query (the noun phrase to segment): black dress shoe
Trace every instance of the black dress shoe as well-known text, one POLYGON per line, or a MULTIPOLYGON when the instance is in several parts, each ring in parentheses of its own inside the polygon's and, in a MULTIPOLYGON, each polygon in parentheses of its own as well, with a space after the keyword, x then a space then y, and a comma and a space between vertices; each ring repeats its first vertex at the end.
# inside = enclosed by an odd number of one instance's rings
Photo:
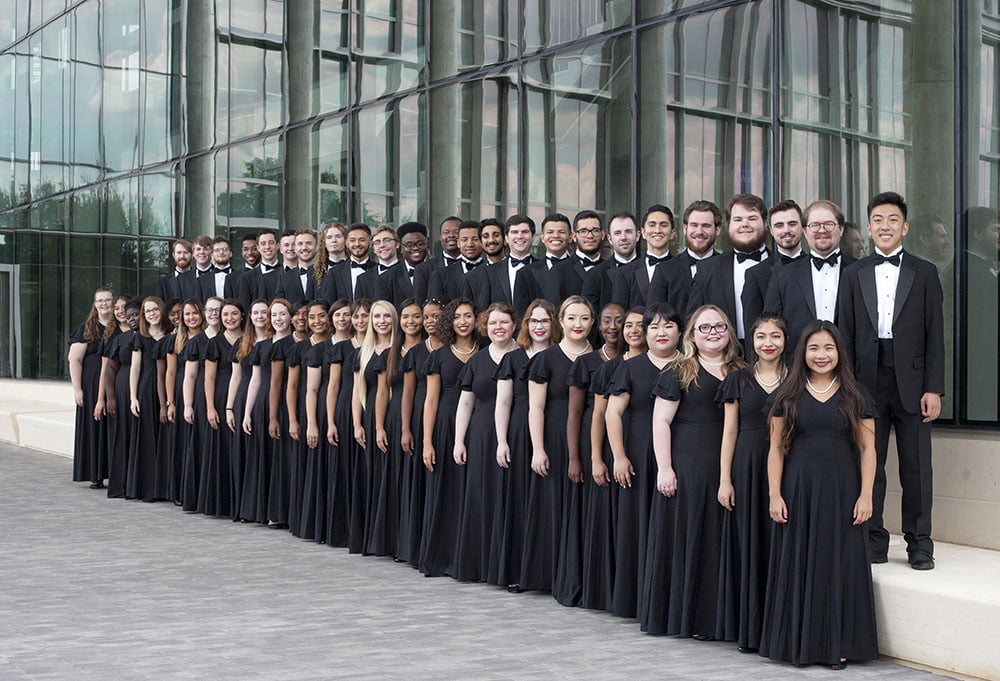
POLYGON ((914 555, 910 556, 908 561, 912 569, 924 571, 934 569, 935 565, 933 558, 924 554, 914 555))
POLYGON ((89 489, 103 489, 105 488, 104 483, 100 481, 92 483, 89 487, 91 488, 89 489))
POLYGON ((699 641, 711 641, 715 640, 714 637, 706 634, 693 634, 692 639, 699 641))
POLYGON ((759 648, 754 647, 744 646, 740 645, 737 649, 740 653, 748 654, 757 653, 759 648))
POLYGON ((871 564, 884 564, 888 562, 887 554, 883 553, 872 553, 870 560, 871 564))
POLYGON ((518 584, 511 584, 507 586, 507 591, 511 593, 521 593, 525 590, 518 584))
POLYGON ((838 671, 846 669, 847 665, 846 660, 833 664, 829 665, 829 669, 838 671))

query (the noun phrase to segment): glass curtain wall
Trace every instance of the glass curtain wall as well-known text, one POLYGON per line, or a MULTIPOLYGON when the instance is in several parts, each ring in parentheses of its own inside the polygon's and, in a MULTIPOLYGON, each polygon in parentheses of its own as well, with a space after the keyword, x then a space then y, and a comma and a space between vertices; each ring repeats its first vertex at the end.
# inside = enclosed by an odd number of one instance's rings
POLYGON ((906 248, 937 263, 946 295, 949 389, 944 410, 950 423, 997 426, 997 211, 1000 182, 1000 2, 994 0, 484 0, 478 3, 422 0, 26 0, 0 8, 0 81, 14 94, 0 101, 0 283, 17 289, 15 309, 0 315, 0 339, 17 325, 19 335, 0 359, 0 374, 65 376, 65 336, 86 312, 92 289, 103 283, 129 293, 145 291, 168 265, 169 240, 205 233, 238 236, 262 227, 297 229, 335 221, 397 224, 414 218, 435 229, 445 215, 477 218, 593 209, 604 215, 666 202, 679 215, 690 201, 706 198, 721 204, 734 192, 756 192, 767 201, 833 199, 848 215, 852 248, 867 253, 865 203, 877 191, 897 189, 911 201, 906 248))

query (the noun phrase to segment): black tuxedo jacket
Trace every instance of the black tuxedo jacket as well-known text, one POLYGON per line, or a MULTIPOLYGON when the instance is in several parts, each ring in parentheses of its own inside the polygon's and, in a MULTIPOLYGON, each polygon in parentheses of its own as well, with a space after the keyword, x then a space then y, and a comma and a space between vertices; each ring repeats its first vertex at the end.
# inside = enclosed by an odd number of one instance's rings
MULTIPOLYGON (((775 272, 786 266, 791 265, 803 259, 809 259, 809 254, 803 251, 798 259, 790 263, 782 263, 781 254, 775 249, 770 249, 768 260, 773 260, 773 266, 766 268, 753 267, 747 272, 742 297, 744 309, 744 320, 748 329, 762 312, 772 310, 765 310, 765 302, 769 285, 775 272)), ((786 350, 795 347, 786 344, 786 350)))
MULTIPOLYGON (((428 292, 431 279, 435 271, 446 266, 445 255, 439 255, 428 259, 417 267, 413 279, 413 289, 414 297, 418 299, 422 302, 431 297, 428 292)), ((460 266, 460 262, 455 262, 453 266, 460 266)))
MULTIPOLYGON (((466 295, 466 274, 461 263, 456 263, 448 267, 439 267, 434 270, 429 281, 427 291, 427 297, 439 300, 447 303, 453 299, 466 295)), ((477 267, 473 268, 470 272, 485 268, 486 264, 481 264, 477 267)))
MULTIPOLYGON (((802 330, 808 323, 817 319, 812 278, 813 265, 810 255, 785 265, 777 264, 772 268, 765 300, 761 308, 762 312, 777 314, 785 319, 788 330, 788 337, 785 345, 787 353, 793 350, 798 342, 802 330)), ((857 260, 841 252, 840 277, 838 285, 838 296, 844 280, 844 270, 857 260)), ((744 298, 744 318, 747 322, 748 330, 751 318, 747 316, 746 288, 744 298)), ((755 272, 758 268, 753 267, 748 274, 755 272)), ((835 314, 835 323, 839 320, 835 314)))
MULTIPOLYGON (((742 291, 736 292, 733 271, 733 265, 736 255, 732 250, 721 255, 699 263, 697 275, 692 284, 686 315, 689 319, 697 308, 706 304, 713 304, 723 310, 732 324, 736 324, 736 298, 738 294, 743 304, 742 291)), ((770 256, 749 269, 747 273, 761 267, 771 268, 775 260, 770 256)), ((751 323, 744 306, 744 326, 748 329, 751 323)))
POLYGON ((378 264, 375 265, 358 277, 356 288, 356 294, 358 299, 366 298, 373 301, 378 300, 379 290, 379 281, 383 276, 399 265, 399 260, 397 263, 380 273, 380 268, 378 264))
POLYGON ((389 301, 399 310, 402 302, 410 298, 416 298, 421 306, 424 300, 415 297, 413 282, 409 274, 409 269, 405 262, 401 261, 378 277, 376 288, 375 298, 389 301))
POLYGON ((599 263, 587 270, 576 255, 572 255, 553 265, 553 266, 545 275, 542 292, 544 297, 558 309, 562 302, 567 298, 574 295, 582 295, 584 280, 594 275, 594 271, 599 267, 599 263))
POLYGON ((176 278, 180 288, 181 295, 183 299, 195 299, 199 300, 203 303, 209 297, 215 296, 214 283, 214 267, 209 271, 202 273, 193 267, 187 271, 181 274, 176 278), (211 291, 208 295, 204 295, 205 291, 211 291))
MULTIPOLYGON (((920 397, 927 392, 944 394, 943 294, 935 265, 904 251, 895 293, 892 331, 896 383, 903 406, 909 413, 920 413, 920 397)), ((875 278, 875 256, 867 256, 841 271, 838 324, 843 334, 859 381, 875 395, 878 372, 877 297, 875 278)))
MULTIPOLYGON (((651 283, 646 265, 646 258, 642 257, 624 265, 619 266, 613 273, 612 280, 612 291, 611 300, 623 306, 626 311, 639 306, 645 306, 649 297, 651 283)), ((654 267, 654 277, 659 268, 676 259, 672 256, 667 260, 654 267)), ((679 310, 682 314, 684 310, 679 310)))
POLYGON ((527 308, 535 299, 544 298, 545 281, 548 273, 547 260, 543 258, 520 268, 516 277, 513 295, 513 304, 519 315, 523 315, 527 308))
POLYGON ((313 266, 308 267, 306 288, 303 292, 300 273, 297 268, 293 271, 282 271, 278 278, 278 287, 276 293, 276 297, 284 298, 293 304, 302 301, 310 302, 316 298, 316 291, 314 271, 313 266))
MULTIPOLYGON (((208 298, 216 296, 215 282, 216 274, 214 271, 209 275, 204 275, 197 277, 197 284, 199 292, 198 296, 204 303, 208 298)), ((233 289, 230 280, 233 276, 232 272, 225 276, 223 283, 223 298, 229 298, 233 289)))
MULTIPOLYGON (((358 294, 360 289, 360 275, 358 278, 359 282, 357 288, 353 285, 351 258, 347 258, 328 269, 318 292, 320 299, 325 301, 329 304, 339 299, 344 299, 353 302, 361 298, 358 294)), ((374 269, 378 266, 369 264, 370 268, 374 269)))
POLYGON ((693 284, 693 278, 691 274, 691 265, 715 259, 719 256, 715 253, 702 261, 694 261, 686 249, 681 253, 656 267, 649 288, 646 302, 647 306, 659 302, 667 302, 680 314, 686 317, 688 308, 688 303, 693 284))
POLYGON ((590 301, 595 310, 595 316, 599 315, 604 306, 613 301, 613 286, 616 273, 624 267, 632 264, 640 258, 636 257, 632 262, 622 265, 612 256, 591 269, 584 277, 581 294, 590 301))

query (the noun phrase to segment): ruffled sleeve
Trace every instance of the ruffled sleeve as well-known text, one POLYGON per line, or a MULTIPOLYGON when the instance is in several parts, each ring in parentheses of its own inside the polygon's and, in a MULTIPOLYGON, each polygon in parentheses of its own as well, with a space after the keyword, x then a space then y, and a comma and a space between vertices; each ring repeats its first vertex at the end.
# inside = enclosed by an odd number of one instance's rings
POLYGON ((556 345, 555 346, 537 354, 530 360, 527 369, 527 379, 532 382, 542 384, 549 383, 551 375, 550 353, 554 351, 561 352, 556 345))
POLYGON ((515 379, 515 371, 513 361, 514 355, 520 351, 516 350, 504 355, 494 373, 493 378, 496 380, 511 380, 515 379))
POLYGON ((471 360, 463 366, 459 376, 459 383, 462 390, 472 392, 474 389, 474 384, 476 369, 474 361, 471 360))
POLYGON ((627 393, 631 394, 632 390, 632 384, 629 360, 621 362, 610 375, 608 381, 606 388, 606 394, 611 395, 615 395, 627 393))
POLYGON ((76 327, 70 335, 68 341, 69 344, 80 343, 86 343, 84 332, 84 324, 80 324, 80 325, 76 327))
POLYGON ((670 401, 680 401, 683 392, 675 372, 668 370, 660 373, 654 386, 652 392, 653 396, 670 401))
POLYGON ((722 404, 738 402, 743 397, 741 396, 744 377, 742 371, 734 371, 727 374, 717 390, 715 398, 716 404, 721 406, 722 404))
POLYGON ((593 352, 576 359, 571 366, 567 379, 567 385, 573 387, 585 390, 589 390, 595 372, 593 362, 593 352))
POLYGON ((423 369, 423 373, 427 375, 441 374, 441 353, 445 351, 451 351, 444 348, 440 348, 430 354, 425 362, 423 369))

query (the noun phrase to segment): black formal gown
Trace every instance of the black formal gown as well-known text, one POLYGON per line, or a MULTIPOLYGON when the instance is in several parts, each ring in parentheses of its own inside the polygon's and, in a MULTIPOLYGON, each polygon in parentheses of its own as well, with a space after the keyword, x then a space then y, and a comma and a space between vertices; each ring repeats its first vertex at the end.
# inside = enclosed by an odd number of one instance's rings
POLYGON ((510 457, 509 468, 501 469, 500 494, 496 508, 496 518, 494 524, 493 552, 499 555, 496 575, 489 575, 487 582, 503 586, 517 584, 520 578, 525 530, 525 513, 531 476, 531 445, 528 424, 528 405, 527 368, 530 361, 525 349, 517 348, 503 357, 494 376, 496 380, 512 380, 513 391, 507 437, 510 457))
MULTIPOLYGON (((363 483, 367 500, 364 527, 364 537, 363 554, 386 555, 385 546, 385 527, 376 529, 377 501, 378 488, 382 485, 382 461, 383 455, 376 445, 375 412, 380 355, 374 353, 361 373, 360 377, 365 386, 365 398, 362 405, 361 423, 366 435, 365 446, 361 447, 355 443, 359 449, 359 455, 363 460, 363 466, 367 473, 367 478, 363 483)), ((360 368, 360 352, 358 358, 360 368)))
MULTIPOLYGON (((183 444, 181 458, 181 498, 183 511, 194 512, 198 510, 197 506, 201 473, 201 462, 209 435, 210 428, 207 423, 207 404, 204 389, 204 369, 205 355, 208 345, 211 340, 204 331, 190 339, 178 359, 178 377, 182 384, 188 363, 197 362, 198 370, 195 380, 193 399, 194 422, 190 424, 185 423, 183 444)), ((177 418, 183 422, 184 413, 178 404, 177 418)))
POLYGON ((185 402, 183 392, 183 387, 186 362, 191 353, 186 346, 190 344, 190 338, 188 342, 178 355, 175 351, 175 347, 172 342, 167 349, 167 353, 176 355, 176 370, 173 395, 167 398, 173 400, 175 417, 172 430, 173 434, 168 482, 169 499, 179 506, 183 505, 183 479, 185 451, 192 427, 184 419, 185 402))
MULTIPOLYGON (((579 605, 590 609, 607 610, 610 606, 613 589, 613 544, 612 485, 602 487, 593 481, 591 430, 593 420, 595 395, 605 395, 611 370, 622 361, 618 357, 606 363, 596 350, 574 361, 569 380, 570 386, 586 391, 587 397, 581 420, 580 455, 583 472, 583 484, 571 488, 571 506, 579 506, 580 510, 572 512, 569 516, 573 521, 565 543, 563 568, 571 567, 564 564, 575 562, 579 571, 579 605)), ((610 447, 604 447, 601 454, 607 466, 610 447)))
POLYGON ((519 584, 522 589, 552 591, 558 596, 560 585, 556 582, 565 518, 565 504, 569 493, 567 436, 568 398, 568 379, 572 361, 557 344, 535 355, 528 364, 527 375, 529 382, 546 385, 546 398, 544 412, 544 444, 549 463, 548 473, 545 477, 532 473, 529 484, 524 522, 525 531, 519 584))
MULTIPOLYGON (((231 358, 234 351, 234 344, 229 343, 224 333, 219 333, 209 341, 205 349, 205 361, 214 362, 216 367, 213 405, 218 415, 219 423, 218 429, 207 425, 201 461, 201 468, 198 489, 197 510, 203 514, 218 517, 229 516, 232 504, 231 467, 232 434, 226 423, 226 407, 232 370, 231 358)), ((196 385, 196 390, 205 390, 203 381, 196 385)), ((238 338, 235 345, 240 344, 238 338)))
POLYGON ((720 594, 720 547, 724 509, 717 501, 724 413, 715 400, 721 381, 701 367, 695 381, 684 391, 674 371, 661 373, 654 389, 657 398, 680 402, 671 426, 671 448, 672 466, 677 478, 677 493, 669 498, 656 492, 651 509, 645 575, 641 597, 640 624, 642 630, 649 633, 688 636, 698 635, 721 640, 733 640, 735 636, 735 610, 720 607, 720 603, 733 602, 730 598, 720 594))
MULTIPOLYGON (((635 472, 632 476, 631 486, 617 489, 617 506, 615 510, 615 580, 611 611, 616 616, 632 618, 639 614, 639 593, 642 585, 648 530, 649 510, 655 488, 655 462, 652 447, 651 431, 653 404, 652 391, 660 372, 645 353, 623 361, 617 368, 608 385, 608 395, 629 394, 629 405, 622 416, 625 451, 635 472)), ((612 462, 610 473, 614 485, 612 462)))
MULTIPOLYGON (((177 472, 179 468, 176 461, 176 444, 178 428, 177 418, 174 422, 161 423, 158 436, 154 490, 155 498, 159 500, 174 500, 177 472)), ((176 333, 169 333, 155 343, 155 358, 159 361, 166 361, 169 354, 173 354, 176 333)), ((175 389, 173 394, 165 388, 167 400, 173 402, 176 398, 177 382, 175 378, 175 389)))
MULTIPOLYGON (((735 502, 733 513, 724 513, 720 564, 722 584, 720 593, 736 598, 737 638, 739 646, 758 649, 759 645, 773 524, 770 519, 767 468, 769 429, 765 403, 769 395, 756 380, 752 366, 740 371, 730 373, 721 384, 715 400, 721 404, 739 402, 739 429, 731 469, 731 479, 734 489, 735 502)), ((722 610, 733 609, 727 598, 719 604, 722 610)))
POLYGON ((300 438, 304 443, 302 504, 299 525, 300 537, 322 543, 326 541, 326 506, 328 494, 327 454, 327 423, 326 396, 329 383, 330 364, 327 360, 329 340, 309 346, 306 339, 302 352, 302 367, 300 371, 300 387, 307 385, 309 371, 320 371, 315 417, 319 436, 317 447, 309 447, 306 438, 308 422, 307 418, 306 391, 300 391, 300 438))
POLYGON ((131 350, 140 352, 139 380, 136 393, 140 414, 133 431, 129 449, 128 474, 126 486, 126 497, 151 501, 156 500, 156 470, 160 425, 159 416, 160 404, 157 386, 157 340, 151 337, 136 334, 133 339, 131 350))
POLYGON ((440 376, 440 393, 434 427, 431 437, 436 456, 434 470, 426 475, 427 484, 423 532, 420 553, 419 568, 427 576, 453 575, 455 571, 454 557, 463 498, 465 469, 456 464, 452 455, 455 431, 455 419, 461 391, 461 374, 465 365, 453 352, 448 345, 429 354, 425 367, 428 376, 435 375, 440 376))
POLYGON ((98 325, 98 338, 88 343, 84 335, 84 325, 80 324, 69 337, 69 344, 86 343, 86 348, 82 363, 81 387, 83 392, 83 405, 76 408, 74 443, 74 455, 73 480, 79 482, 101 483, 107 476, 107 459, 101 447, 102 439, 101 430, 107 428, 107 420, 94 421, 93 415, 97 400, 104 346, 103 335, 106 327, 98 325))
POLYGON ((487 348, 475 354, 466 364, 460 377, 462 392, 472 392, 475 402, 466 433, 465 443, 467 454, 464 474, 465 484, 457 536, 454 578, 463 581, 486 581, 491 571, 491 562, 499 562, 499 553, 492 555, 494 546, 492 541, 497 499, 500 491, 501 469, 496 463, 496 450, 497 442, 495 425, 496 383, 494 376, 498 368, 487 348))
POLYGON ((418 565, 422 531, 426 485, 425 468, 422 460, 423 438, 423 406, 426 396, 426 380, 425 365, 430 352, 425 341, 411 348, 401 359, 400 368, 404 375, 412 372, 416 381, 410 423, 410 429, 414 442, 413 454, 402 453, 399 492, 399 509, 398 534, 396 558, 414 567, 418 565))
POLYGON ((129 449, 136 420, 130 410, 130 391, 131 349, 135 331, 117 333, 105 346, 105 354, 111 362, 117 362, 119 366, 112 389, 116 403, 116 414, 108 419, 108 479, 107 486, 109 499, 126 497, 128 472, 129 449))
MULTIPOLYGON (((253 445, 254 437, 243 432, 242 425, 247 409, 247 394, 252 375, 252 351, 240 360, 236 359, 239 345, 230 356, 231 363, 238 363, 241 371, 241 379, 237 387, 237 391, 233 401, 233 412, 235 427, 231 440, 231 453, 230 457, 231 469, 232 492, 230 517, 234 520, 253 520, 244 516, 242 509, 243 492, 250 450, 253 445)), ((252 329, 246 332, 251 333, 252 329)))
POLYGON ((340 379, 333 419, 338 432, 338 445, 328 447, 327 471, 328 475, 326 508, 328 515, 326 526, 327 534, 326 541, 328 545, 338 547, 347 546, 352 553, 361 553, 363 548, 363 520, 360 524, 361 532, 352 535, 352 520, 354 512, 353 485, 353 468, 356 445, 353 434, 352 397, 354 385, 354 368, 358 351, 350 339, 328 345, 328 365, 340 365, 340 379))
MULTIPOLYGON (((841 657, 856 661, 878 659, 878 650, 873 589, 867 541, 867 524, 853 525, 853 509, 860 492, 859 460, 848 419, 841 411, 839 391, 822 404, 805 390, 800 398, 794 439, 784 461, 781 489, 788 511, 788 523, 774 526, 759 654, 799 664, 837 664, 841 657)), ((861 418, 874 418, 875 408, 870 395, 862 388, 865 400, 861 418)), ((782 416, 780 405, 774 414, 782 416)))
MULTIPOLYGON (((388 382, 390 392, 384 425, 388 441, 387 452, 382 452, 374 442, 376 434, 373 413, 371 417, 372 430, 366 431, 371 452, 371 459, 375 469, 373 473, 372 502, 369 509, 368 541, 367 552, 376 555, 396 556, 399 536, 401 463, 403 455, 400 444, 402 428, 403 357, 398 357, 388 382)), ((387 352, 372 357, 371 370, 382 376, 387 370, 387 352)), ((369 414, 366 406, 366 421, 369 414)))
MULTIPOLYGON (((299 474, 298 445, 288 434, 289 422, 286 399, 288 376, 288 356, 295 345, 294 337, 290 334, 273 341, 269 360, 272 368, 272 382, 275 363, 280 363, 282 372, 277 405, 277 418, 279 430, 279 439, 273 441, 271 472, 268 496, 268 518, 270 522, 288 526, 295 535, 298 522, 298 511, 301 501, 301 487, 299 474)), ((321 399, 325 410, 325 394, 321 399)), ((322 432, 321 436, 325 439, 326 434, 322 432)))
POLYGON ((248 522, 267 523, 268 495, 270 484, 270 467, 273 456, 274 442, 268 434, 269 411, 270 361, 272 342, 269 338, 256 342, 249 356, 251 372, 256 368, 260 376, 260 383, 254 403, 245 405, 251 416, 251 434, 246 441, 240 509, 240 519, 248 522))

